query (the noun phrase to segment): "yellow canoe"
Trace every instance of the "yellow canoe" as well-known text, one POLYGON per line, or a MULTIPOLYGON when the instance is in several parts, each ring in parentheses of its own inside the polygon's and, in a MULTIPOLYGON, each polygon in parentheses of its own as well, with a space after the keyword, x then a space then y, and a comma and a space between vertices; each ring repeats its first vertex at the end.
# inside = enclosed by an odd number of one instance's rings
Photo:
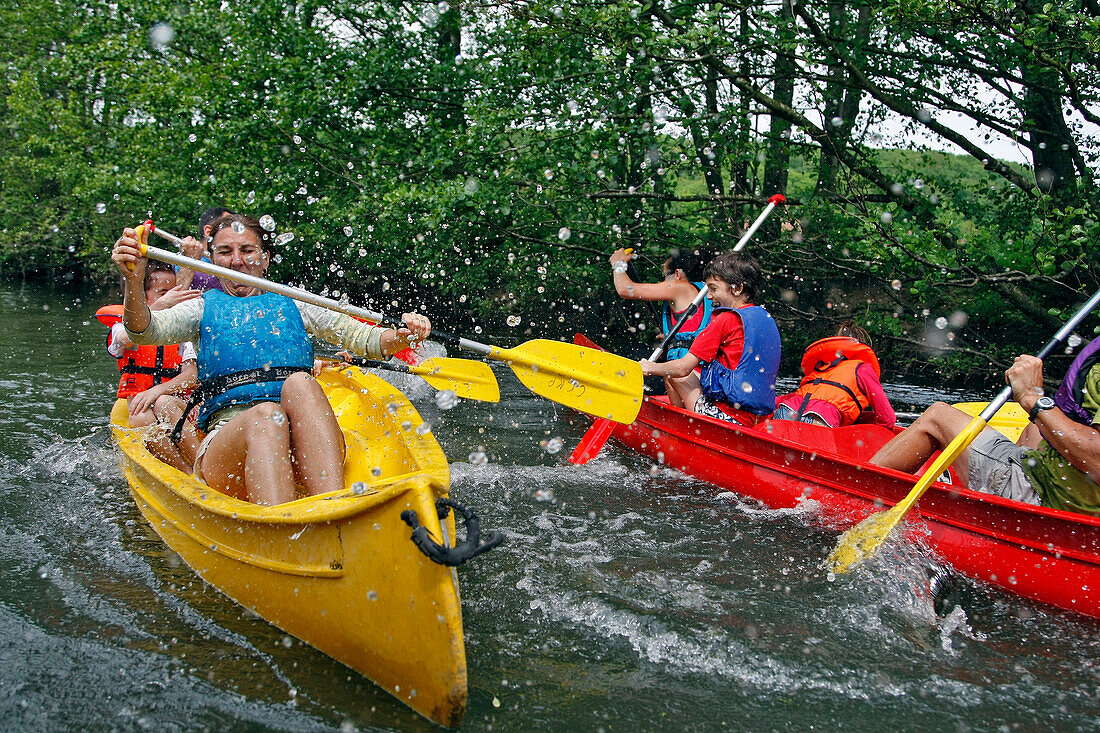
MULTIPOLYGON (((987 424, 1015 442, 1029 423, 1028 414, 1015 402, 1009 401, 999 409, 987 424)), ((988 406, 989 402, 970 402, 968 403, 957 403, 953 406, 972 416, 976 416, 988 406)))
POLYGON ((160 462, 145 449, 139 431, 129 429, 126 400, 117 400, 111 414, 112 431, 122 453, 122 466, 137 506, 156 532, 204 581, 276 626, 366 676, 426 718, 446 726, 458 725, 464 715, 467 698, 467 677, 457 576, 453 568, 431 562, 410 540, 410 529, 400 514, 411 509, 434 540, 450 548, 454 543, 454 512, 444 521, 439 520, 435 500, 448 495, 450 476, 447 458, 430 432, 418 430, 423 422, 406 397, 378 377, 351 368, 325 370, 319 378, 343 429, 348 447, 344 490, 268 508, 231 498, 160 462))

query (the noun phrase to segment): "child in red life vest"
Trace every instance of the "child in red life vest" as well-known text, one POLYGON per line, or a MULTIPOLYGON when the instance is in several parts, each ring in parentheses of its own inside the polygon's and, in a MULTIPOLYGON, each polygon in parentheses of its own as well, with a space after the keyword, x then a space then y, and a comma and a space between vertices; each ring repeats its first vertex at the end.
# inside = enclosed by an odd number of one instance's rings
MULTIPOLYGON (((182 416, 185 403, 180 395, 186 395, 197 383, 196 351, 189 342, 168 346, 136 346, 129 340, 121 321, 121 307, 118 308, 118 321, 112 323, 107 345, 108 352, 117 359, 121 376, 117 397, 127 399, 130 428, 140 428, 158 425, 170 428, 182 416)), ((183 301, 202 296, 200 292, 176 287, 176 275, 171 266, 152 261, 147 269, 144 282, 146 301, 152 310, 163 310, 183 301)), ((163 432, 146 440, 146 445, 154 455, 180 470, 190 473, 197 443, 193 427, 185 429, 178 447, 163 432)))
POLYGON ((763 275, 756 259, 739 253, 728 253, 718 257, 707 266, 704 273, 709 294, 715 305, 711 323, 693 342, 685 356, 663 363, 641 360, 643 374, 664 376, 671 404, 714 418, 747 426, 754 425, 771 414, 775 403, 775 384, 781 353, 780 335, 773 319, 765 309, 754 304, 760 296, 763 285, 763 275), (700 363, 703 367, 698 374, 694 370, 700 363))
POLYGON ((839 427, 859 423, 873 423, 889 428, 896 423, 896 415, 880 383, 880 367, 867 330, 850 322, 840 324, 835 336, 815 341, 807 350, 801 364, 804 377, 797 391, 779 398, 772 420, 792 420, 832 427, 839 427))

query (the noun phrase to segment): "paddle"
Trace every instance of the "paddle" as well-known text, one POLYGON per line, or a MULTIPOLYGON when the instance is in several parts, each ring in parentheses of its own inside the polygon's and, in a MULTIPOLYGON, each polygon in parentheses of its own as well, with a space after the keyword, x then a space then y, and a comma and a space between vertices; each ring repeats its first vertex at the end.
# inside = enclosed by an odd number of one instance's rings
MULTIPOLYGON (((540 396, 594 416, 628 424, 635 420, 641 405, 643 376, 637 362, 602 351, 549 340, 534 340, 509 349, 485 344, 461 337, 433 330, 432 337, 463 350, 475 352, 488 359, 505 362, 526 387, 540 396)), ((144 240, 139 226, 138 237, 143 255, 172 264, 189 268, 390 327, 400 326, 378 313, 320 296, 298 288, 277 283, 150 246, 144 240)), ((144 227, 170 241, 179 242, 178 238, 154 227, 150 221, 144 227)))
MULTIPOLYGON (((583 465, 596 457, 612 434, 615 424, 607 420, 596 420, 588 430, 569 457, 569 462, 578 465, 583 465)), ((695 297, 689 306, 661 343, 649 357, 649 361, 656 361, 665 353, 675 336, 707 296, 707 291, 704 287, 695 297)), ((779 193, 768 199, 769 203, 733 248, 734 253, 740 251, 763 223, 778 204, 785 202, 785 197, 779 193)))
POLYGON ((458 397, 486 402, 500 402, 500 393, 498 383, 489 365, 484 362, 463 359, 447 358, 433 358, 425 360, 417 365, 397 364, 355 356, 346 361, 328 357, 320 357, 325 361, 329 361, 341 364, 350 363, 361 367, 384 370, 419 376, 437 390, 449 390, 455 393, 458 397))
MULTIPOLYGON (((896 526, 936 479, 970 444, 981 432, 997 412, 1012 396, 1012 386, 1006 386, 945 448, 926 470, 906 497, 890 509, 873 514, 841 535, 837 545, 827 560, 833 572, 840 573, 846 572, 854 565, 873 554, 896 526)), ((1069 320, 1036 355, 1038 359, 1044 359, 1056 348, 1061 345, 1084 319, 1100 302, 1100 291, 1097 291, 1069 320)))

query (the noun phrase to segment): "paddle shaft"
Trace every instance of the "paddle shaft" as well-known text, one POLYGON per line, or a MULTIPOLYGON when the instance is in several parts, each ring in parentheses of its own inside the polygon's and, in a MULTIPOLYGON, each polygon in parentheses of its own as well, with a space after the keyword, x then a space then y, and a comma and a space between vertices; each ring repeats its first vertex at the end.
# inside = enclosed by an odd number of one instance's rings
MULTIPOLYGON (((659 345, 649 357, 649 361, 656 361, 663 355, 672 341, 685 324, 692 316, 708 295, 708 290, 705 288, 700 290, 683 314, 659 345)), ((740 252, 778 204, 785 202, 785 197, 779 193, 770 198, 768 204, 746 232, 742 236, 734 247, 732 252, 740 252)))
MULTIPOLYGON (((299 288, 274 282, 169 251, 146 245, 142 253, 151 258, 181 267, 187 268, 250 286, 266 292, 271 292, 382 325, 395 328, 400 325, 387 319, 381 314, 321 296, 299 288)), ((155 226, 152 232, 169 241, 179 245, 181 239, 155 226)))
MULTIPOLYGON (((1043 361, 1056 348, 1065 342, 1072 333, 1089 314, 1093 310, 1100 304, 1100 290, 1098 290, 1059 330, 1035 356, 1043 361)), ((1012 395, 1012 389, 1007 385, 979 415, 986 423, 996 414, 997 410, 1007 402, 1012 395)))

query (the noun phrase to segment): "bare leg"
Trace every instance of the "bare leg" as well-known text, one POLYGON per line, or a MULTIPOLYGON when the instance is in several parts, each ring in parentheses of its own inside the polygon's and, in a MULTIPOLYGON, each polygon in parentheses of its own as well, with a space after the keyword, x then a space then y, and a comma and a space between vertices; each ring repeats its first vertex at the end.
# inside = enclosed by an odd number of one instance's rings
MULTIPOLYGON (((943 402, 937 402, 932 405, 907 429, 885 445, 870 459, 870 463, 914 474, 933 453, 944 448, 959 434, 964 430, 971 420, 971 416, 943 402)), ((968 449, 957 457, 954 463, 957 472, 968 477, 968 449)))
POLYGON ((144 444, 153 455, 163 462, 185 473, 191 473, 192 465, 185 460, 178 448, 169 438, 162 426, 175 423, 170 421, 173 407, 176 415, 181 414, 183 403, 176 397, 163 395, 156 400, 151 408, 129 416, 129 424, 131 428, 144 428, 144 444))
POLYGON ((295 497, 294 473, 290 455, 290 425, 284 410, 277 403, 265 402, 254 406, 232 419, 217 432, 202 458, 201 472, 207 484, 230 495, 259 504, 274 505, 292 501, 295 497))
POLYGON ((701 393, 700 379, 698 373, 693 371, 685 377, 669 377, 665 380, 667 392, 673 405, 688 410, 692 410, 701 393))
POLYGON ((1037 426, 1033 423, 1028 423, 1017 440, 1017 445, 1035 450, 1043 440, 1041 432, 1037 426))
POLYGON ((296 471, 308 495, 317 495, 342 489, 344 485, 344 447, 343 436, 331 406, 315 378, 304 373, 296 373, 284 382, 281 398, 281 405, 289 417, 291 448, 296 471))

